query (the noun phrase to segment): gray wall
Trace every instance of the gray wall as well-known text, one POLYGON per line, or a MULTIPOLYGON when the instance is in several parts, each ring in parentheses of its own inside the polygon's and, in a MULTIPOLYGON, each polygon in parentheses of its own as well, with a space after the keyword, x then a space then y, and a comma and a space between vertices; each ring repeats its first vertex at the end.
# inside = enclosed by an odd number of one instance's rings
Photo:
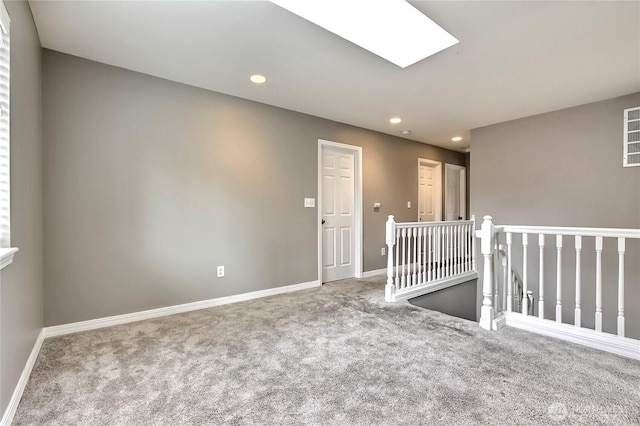
MULTIPOLYGON (((496 224, 546 225, 627 228, 640 228, 640 167, 622 168, 623 109, 640 105, 640 92, 626 96, 472 130, 471 173, 471 211, 479 218, 487 214, 492 215, 496 224)), ((637 302, 640 298, 640 241, 627 241, 626 261, 626 323, 631 337, 640 338, 640 310, 637 302)), ((605 247, 605 261, 603 274, 605 323, 605 330, 614 331, 617 287, 617 246, 610 242, 605 247)), ((594 241, 590 239, 583 242, 583 265, 587 270, 583 278, 583 320, 586 325, 593 326, 594 296, 594 241)), ((563 301, 563 320, 570 323, 573 319, 573 283, 575 279, 572 270, 574 263, 573 238, 565 237, 563 254, 565 262, 563 301)), ((555 241, 546 239, 547 268, 545 272, 545 315, 553 319, 555 300, 555 241)), ((529 258, 532 282, 537 286, 537 235, 530 243, 532 253, 529 258)))
POLYGON ((45 325, 55 325, 317 280, 317 209, 303 209, 303 197, 317 197, 317 147, 319 138, 363 147, 364 271, 384 268, 387 260, 379 254, 384 244, 384 224, 389 213, 401 221, 416 220, 418 156, 462 165, 466 162, 462 154, 294 112, 215 93, 45 50, 43 54, 44 167, 45 243, 45 325), (225 264, 226 276, 217 280, 215 266, 225 264), (383 203, 379 212, 373 212, 373 202, 383 203), (413 209, 405 207, 412 200, 413 209))
POLYGON ((20 248, 13 263, 2 271, 1 282, 1 362, 1 411, 4 413, 42 326, 42 298, 43 276, 42 243, 43 239, 42 220, 42 131, 41 108, 41 49, 28 3, 22 2, 4 2, 11 17, 11 233, 12 245, 20 248))

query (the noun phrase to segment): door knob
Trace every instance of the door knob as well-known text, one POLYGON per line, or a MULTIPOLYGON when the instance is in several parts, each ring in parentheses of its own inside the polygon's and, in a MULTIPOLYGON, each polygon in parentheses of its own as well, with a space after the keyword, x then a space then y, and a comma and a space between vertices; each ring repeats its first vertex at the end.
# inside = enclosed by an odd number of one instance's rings
POLYGON ((323 219, 322 218, 321 224, 325 224, 326 221, 323 219))

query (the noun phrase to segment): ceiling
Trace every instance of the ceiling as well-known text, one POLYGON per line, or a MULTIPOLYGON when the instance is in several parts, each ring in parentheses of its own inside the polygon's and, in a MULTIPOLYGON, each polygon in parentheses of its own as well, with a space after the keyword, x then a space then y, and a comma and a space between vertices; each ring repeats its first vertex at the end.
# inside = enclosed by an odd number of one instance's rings
MULTIPOLYGON (((461 42, 404 70, 267 1, 29 1, 42 47, 182 83, 460 151, 470 146, 470 129, 640 91, 640 1, 535 1, 413 1, 409 2, 457 38, 461 42), (250 83, 249 76, 256 73, 264 74, 268 80, 263 86, 250 83), (394 125, 388 122, 392 116, 401 116, 404 122, 394 125), (451 142, 452 136, 463 136, 462 142, 451 142), (408 137, 399 133, 406 128, 412 130, 408 137)), ((367 1, 362 1, 364 19, 367 1)))

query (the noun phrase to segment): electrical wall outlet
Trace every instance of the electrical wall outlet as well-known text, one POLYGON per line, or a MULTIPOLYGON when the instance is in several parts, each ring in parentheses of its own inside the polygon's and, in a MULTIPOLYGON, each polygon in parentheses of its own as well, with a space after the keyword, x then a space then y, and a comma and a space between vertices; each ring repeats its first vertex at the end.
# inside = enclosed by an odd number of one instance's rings
POLYGON ((224 266, 218 266, 217 269, 217 278, 224 277, 225 273, 224 268, 224 266))
POLYGON ((382 247, 381 250, 381 256, 385 256, 386 254, 386 247, 382 247))

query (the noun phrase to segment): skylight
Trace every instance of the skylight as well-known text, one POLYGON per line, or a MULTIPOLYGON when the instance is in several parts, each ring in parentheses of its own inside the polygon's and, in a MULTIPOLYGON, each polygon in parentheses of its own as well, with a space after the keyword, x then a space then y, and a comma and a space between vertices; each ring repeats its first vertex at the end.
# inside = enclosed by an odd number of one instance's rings
POLYGON ((458 43, 458 40, 426 16, 404 0, 270 0, 275 4, 399 66, 405 68, 427 57, 458 43))

